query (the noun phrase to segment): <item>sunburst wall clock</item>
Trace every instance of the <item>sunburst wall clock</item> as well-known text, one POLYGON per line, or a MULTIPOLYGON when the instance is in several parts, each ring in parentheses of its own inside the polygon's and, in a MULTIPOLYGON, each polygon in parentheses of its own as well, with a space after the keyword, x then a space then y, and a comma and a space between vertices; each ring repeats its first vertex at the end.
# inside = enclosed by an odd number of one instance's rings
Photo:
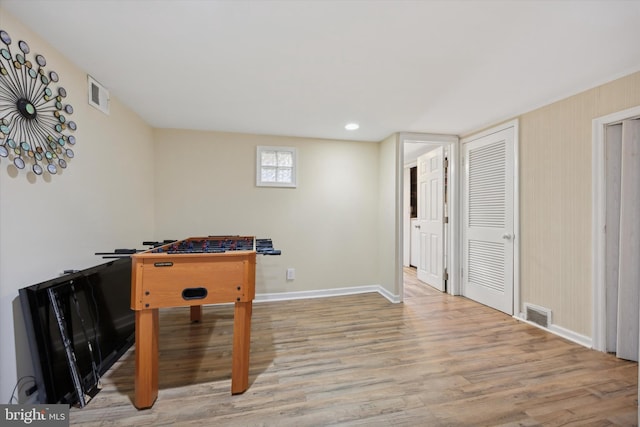
POLYGON ((36 175, 42 175, 45 170, 52 175, 67 167, 67 160, 75 157, 72 147, 77 141, 71 133, 77 129, 76 122, 67 119, 74 111, 72 105, 64 103, 67 93, 63 86, 53 87, 60 80, 56 71, 45 71, 46 61, 43 55, 34 55, 34 62, 28 59, 30 49, 26 41, 18 41, 16 50, 7 31, 0 30, 0 157, 10 159, 19 170, 29 166, 36 175))

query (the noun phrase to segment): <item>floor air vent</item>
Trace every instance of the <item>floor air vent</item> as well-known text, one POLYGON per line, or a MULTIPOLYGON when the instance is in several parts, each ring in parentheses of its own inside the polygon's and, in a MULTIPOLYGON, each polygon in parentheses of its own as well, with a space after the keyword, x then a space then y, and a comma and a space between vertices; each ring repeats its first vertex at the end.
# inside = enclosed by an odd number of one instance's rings
POLYGON ((547 308, 542 307, 531 304, 525 303, 525 318, 526 320, 539 325, 543 327, 548 328, 551 324, 551 310, 547 308))

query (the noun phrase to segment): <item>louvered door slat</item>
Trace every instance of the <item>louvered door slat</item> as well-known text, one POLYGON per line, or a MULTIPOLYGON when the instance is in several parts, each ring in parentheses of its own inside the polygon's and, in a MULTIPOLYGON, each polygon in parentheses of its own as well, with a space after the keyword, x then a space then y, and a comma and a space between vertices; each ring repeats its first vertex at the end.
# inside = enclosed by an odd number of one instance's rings
POLYGON ((469 281, 475 284, 496 290, 501 292, 504 291, 504 250, 502 244, 477 241, 469 241, 469 252, 468 256, 469 262, 469 281))
POLYGON ((473 227, 485 227, 504 228, 505 220, 504 216, 505 194, 505 166, 506 146, 505 140, 469 151, 469 225, 473 227))

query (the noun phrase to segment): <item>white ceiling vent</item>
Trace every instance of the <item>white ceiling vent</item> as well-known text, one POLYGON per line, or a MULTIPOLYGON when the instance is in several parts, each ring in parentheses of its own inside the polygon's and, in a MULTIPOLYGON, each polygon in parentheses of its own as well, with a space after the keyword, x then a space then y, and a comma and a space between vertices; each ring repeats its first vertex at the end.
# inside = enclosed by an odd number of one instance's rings
POLYGON ((106 114, 109 114, 109 91, 92 77, 88 75, 88 103, 92 106, 96 108, 106 114))

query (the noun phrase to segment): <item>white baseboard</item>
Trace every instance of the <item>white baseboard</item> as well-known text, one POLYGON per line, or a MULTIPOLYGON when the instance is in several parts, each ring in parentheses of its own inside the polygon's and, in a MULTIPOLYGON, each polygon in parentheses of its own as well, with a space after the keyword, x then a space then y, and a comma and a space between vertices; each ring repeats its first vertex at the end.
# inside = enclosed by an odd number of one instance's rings
POLYGON ((578 344, 588 348, 592 348, 592 338, 578 333, 574 331, 561 327, 557 325, 551 324, 549 328, 546 328, 533 322, 526 320, 523 313, 518 314, 513 316, 518 320, 554 334, 561 337, 578 344))
POLYGON ((376 292, 380 294, 392 303, 396 303, 400 302, 399 296, 391 294, 388 290, 379 285, 368 285, 366 286, 350 287, 319 290, 272 293, 267 293, 257 294, 253 302, 260 303, 258 302, 276 301, 293 300, 313 298, 319 298, 339 296, 376 292))
MULTIPOLYGON (((368 285, 364 286, 350 287, 319 290, 256 294, 254 303, 277 301, 295 300, 313 298, 319 298, 341 296, 377 292, 389 301, 393 303, 401 303, 400 297, 391 293, 385 288, 379 285, 368 285)), ((592 348, 592 339, 589 337, 568 329, 552 324, 548 329, 542 326, 527 320, 524 317, 524 312, 513 316, 515 319, 549 332, 573 342, 588 348, 592 348)))

